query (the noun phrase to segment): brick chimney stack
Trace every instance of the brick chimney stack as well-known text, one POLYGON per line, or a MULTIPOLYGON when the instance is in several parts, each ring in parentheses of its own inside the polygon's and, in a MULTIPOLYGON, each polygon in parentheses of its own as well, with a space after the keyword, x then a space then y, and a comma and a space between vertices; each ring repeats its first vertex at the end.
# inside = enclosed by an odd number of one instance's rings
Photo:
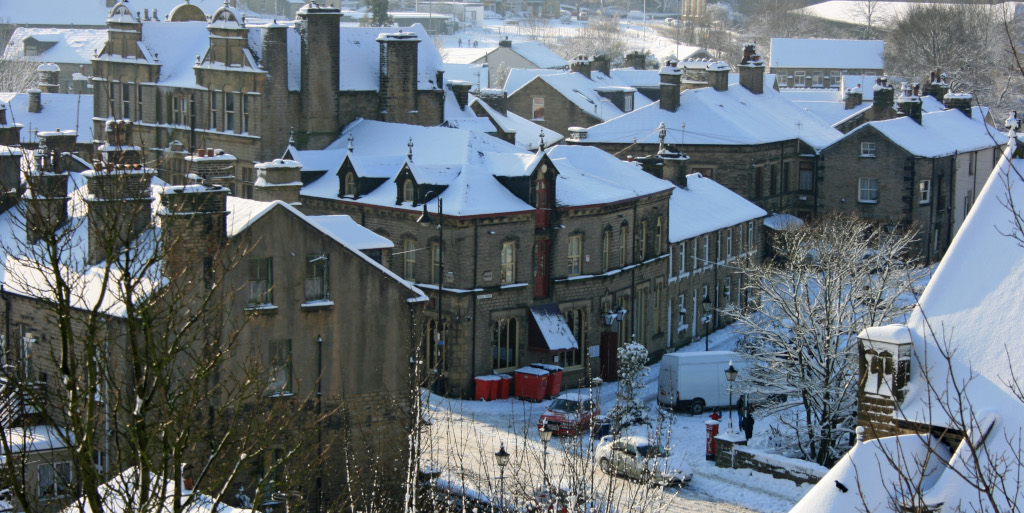
POLYGON ((97 163, 96 169, 83 172, 82 175, 86 178, 89 195, 86 199, 88 207, 88 245, 87 262, 93 264, 110 259, 122 248, 126 246, 150 225, 152 215, 151 206, 152 200, 150 182, 156 171, 134 164, 105 164, 97 163))
POLYGON ((256 164, 257 179, 254 185, 253 198, 258 201, 274 201, 279 200, 294 205, 300 204, 299 198, 302 185, 301 178, 301 164, 297 161, 282 159, 275 159, 274 161, 256 164))
POLYGON ((922 122, 922 103, 919 94, 919 84, 903 83, 901 95, 897 100, 897 105, 900 115, 909 117, 920 125, 922 122))
POLYGON ((507 92, 502 89, 489 88, 480 90, 480 99, 499 112, 503 115, 507 115, 507 92))
POLYGON ((724 92, 728 90, 728 75, 730 71, 730 66, 724 61, 710 63, 707 67, 707 75, 708 85, 716 91, 724 92))
POLYGON ((885 112, 893 107, 894 101, 894 89, 888 82, 888 77, 882 77, 876 78, 876 82, 873 88, 873 111, 874 119, 884 119, 885 112))
POLYGON ((626 55, 625 59, 628 67, 639 70, 643 70, 646 69, 646 60, 647 56, 639 51, 634 51, 626 55))
POLYGON ((863 92, 859 84, 856 86, 845 91, 844 106, 845 110, 850 110, 862 104, 863 102, 863 92))
POLYGON ((262 145, 265 151, 260 157, 269 159, 282 154, 286 148, 290 127, 285 111, 289 103, 287 42, 288 26, 274 23, 263 28, 262 53, 260 63, 267 72, 265 99, 261 104, 264 109, 262 132, 262 145))
POLYGON ((43 63, 36 68, 38 81, 38 88, 44 92, 49 93, 59 93, 59 81, 60 67, 53 63, 43 63))
POLYGON ((379 109, 383 121, 405 123, 415 123, 418 111, 418 46, 421 41, 416 33, 398 31, 398 33, 382 33, 377 39, 380 45, 380 64, 379 109))
POLYGON ((161 221, 161 242, 167 257, 166 276, 173 278, 191 270, 209 273, 213 263, 227 240, 226 222, 227 214, 226 199, 230 192, 227 188, 216 185, 195 185, 165 187, 162 192, 159 214, 161 221))
POLYGON ((339 47, 340 43, 339 24, 341 15, 339 9, 315 3, 309 3, 302 6, 296 14, 296 26, 300 37, 301 69, 301 94, 299 99, 303 122, 302 130, 308 133, 307 146, 317 148, 324 147, 336 138, 341 128, 338 123, 339 65, 339 47))
POLYGON ((763 77, 764 75, 765 63, 757 52, 755 45, 751 43, 744 46, 743 57, 738 67, 740 76, 740 84, 745 88, 754 94, 763 94, 764 81, 763 77))
POLYGON ((41 98, 42 91, 36 88, 32 88, 27 91, 28 99, 28 111, 31 113, 38 113, 42 111, 41 98))
POLYGON ((20 145, 20 131, 23 125, 14 123, 8 117, 8 105, 5 103, 0 103, 0 145, 7 146, 20 145))
POLYGON ((26 236, 29 243, 34 244, 43 237, 52 237, 67 220, 67 188, 69 173, 63 169, 60 154, 54 150, 42 147, 34 151, 33 165, 24 175, 29 188, 24 195, 25 208, 24 212, 26 236))
POLYGON ((945 96, 949 91, 949 87, 945 80, 946 76, 939 68, 931 72, 923 88, 922 94, 934 97, 938 101, 942 102, 945 96))
POLYGON ((973 95, 966 93, 948 93, 944 96, 943 103, 947 109, 956 109, 960 111, 969 118, 972 117, 972 109, 973 95))
POLYGON ((450 80, 448 83, 453 94, 460 108, 463 109, 467 108, 468 102, 469 92, 472 86, 470 82, 455 80, 450 80))
POLYGON ((674 59, 669 59, 659 72, 660 82, 660 108, 666 110, 675 112, 678 108, 679 104, 681 77, 681 70, 677 67, 678 62, 674 59))
POLYGON ((591 78, 592 62, 588 57, 581 55, 574 59, 570 62, 570 70, 585 75, 589 79, 591 78))
POLYGON ((610 77, 610 58, 605 54, 600 54, 593 57, 592 62, 592 67, 593 71, 597 71, 602 73, 606 76, 610 77))

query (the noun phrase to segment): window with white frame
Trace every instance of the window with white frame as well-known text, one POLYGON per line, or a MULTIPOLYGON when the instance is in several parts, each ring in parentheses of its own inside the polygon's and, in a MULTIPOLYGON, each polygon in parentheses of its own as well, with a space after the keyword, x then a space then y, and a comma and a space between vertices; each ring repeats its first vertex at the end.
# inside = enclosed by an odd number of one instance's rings
POLYGON ((440 284, 442 279, 442 251, 441 244, 437 242, 433 242, 430 247, 431 249, 431 283, 436 284, 440 284))
POLYGON ((403 183, 403 202, 415 203, 415 185, 412 179, 406 179, 403 183))
POLYGON ((640 223, 637 235, 638 239, 637 244, 638 258, 641 262, 646 258, 647 250, 647 220, 643 219, 640 223))
POLYGON ((754 224, 752 221, 748 223, 748 228, 747 239, 748 251, 755 251, 754 242, 754 224))
POLYGON ((121 84, 122 89, 121 93, 122 111, 122 117, 125 119, 131 119, 131 108, 132 104, 131 100, 133 85, 134 84, 126 82, 121 84))
POLYGON ((39 465, 38 470, 38 497, 41 499, 50 499, 62 497, 68 494, 71 488, 72 470, 71 462, 65 461, 61 462, 45 462, 39 465))
POLYGON ((679 274, 681 275, 686 272, 686 266, 685 264, 687 259, 686 248, 686 242, 682 241, 679 245, 680 251, 680 265, 679 274))
POLYGON ((416 254, 415 241, 407 238, 403 240, 402 254, 403 266, 403 278, 407 280, 413 280, 414 276, 416 259, 416 254))
POLYGON ((926 204, 930 203, 931 199, 931 180, 922 180, 919 184, 919 200, 920 204, 926 204))
POLYGON ((860 155, 862 157, 877 157, 877 147, 875 142, 861 142, 860 155))
POLYGON ((235 94, 230 92, 224 92, 224 102, 225 120, 224 131, 235 131, 235 94))
POLYGON ((823 87, 823 72, 812 72, 812 87, 823 87))
POLYGON ((357 192, 356 177, 354 173, 350 172, 346 174, 344 180, 344 195, 347 197, 354 198, 357 192))
POLYGON ((607 270, 611 268, 611 242, 612 232, 610 228, 604 228, 602 235, 602 261, 603 269, 607 270))
POLYGON ((569 237, 568 244, 568 276, 574 276, 579 275, 581 271, 582 235, 577 234, 569 237))
POLYGON ((794 74, 795 87, 806 87, 806 71, 795 71, 794 74))
POLYGON ((219 91, 213 91, 210 95, 210 121, 209 128, 213 130, 218 130, 218 116, 219 112, 218 107, 218 97, 223 93, 219 91))
POLYGON ((878 179, 876 178, 860 177, 858 183, 858 201, 862 203, 878 203, 878 179))
POLYGON ((840 86, 840 71, 830 71, 830 87, 835 88, 840 86))
POLYGON ((532 120, 544 120, 544 97, 533 97, 532 100, 532 120))
POLYGON ((506 241, 502 243, 501 260, 501 285, 510 284, 515 282, 516 266, 516 243, 513 241, 506 241))
POLYGON ((702 267, 708 266, 710 262, 709 256, 709 235, 705 235, 703 239, 703 258, 702 267))
POLYGON ((250 95, 242 94, 241 97, 242 104, 241 115, 242 113, 241 122, 241 133, 247 133, 250 131, 250 116, 251 112, 250 110, 251 106, 250 95))
POLYGON ((728 259, 732 257, 732 227, 727 228, 726 237, 726 255, 728 259))

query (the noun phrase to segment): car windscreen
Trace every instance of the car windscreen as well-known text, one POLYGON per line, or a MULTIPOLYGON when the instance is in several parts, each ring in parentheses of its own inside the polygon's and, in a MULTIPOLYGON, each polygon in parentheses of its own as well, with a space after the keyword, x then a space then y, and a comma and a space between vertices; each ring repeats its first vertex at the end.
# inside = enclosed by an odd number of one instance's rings
POLYGON ((554 411, 560 411, 570 413, 578 413, 579 409, 579 402, 565 399, 555 399, 548 408, 554 411))
POLYGON ((664 457, 669 455, 668 450, 663 447, 659 446, 647 445, 638 445, 637 450, 640 456, 645 458, 652 457, 664 457))

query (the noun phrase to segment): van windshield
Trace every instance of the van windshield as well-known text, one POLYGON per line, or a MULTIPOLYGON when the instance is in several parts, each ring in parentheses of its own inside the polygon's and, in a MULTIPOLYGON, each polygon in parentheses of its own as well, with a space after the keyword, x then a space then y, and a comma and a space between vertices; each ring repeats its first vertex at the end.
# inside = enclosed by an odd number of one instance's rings
POLYGON ((568 413, 578 413, 580 408, 579 402, 566 399, 555 399, 548 408, 554 411, 560 411, 568 413))

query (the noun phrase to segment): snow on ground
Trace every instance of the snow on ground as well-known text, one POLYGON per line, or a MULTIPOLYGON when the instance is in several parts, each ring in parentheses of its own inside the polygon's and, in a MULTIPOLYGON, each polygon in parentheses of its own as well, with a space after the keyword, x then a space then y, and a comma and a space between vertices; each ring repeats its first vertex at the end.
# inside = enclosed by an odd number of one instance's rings
MULTIPOLYGON (((495 20, 487 19, 483 27, 468 27, 450 35, 439 35, 434 37, 435 44, 439 44, 443 56, 447 50, 455 49, 450 55, 454 62, 460 62, 466 58, 461 56, 459 42, 462 41, 462 48, 489 49, 497 47, 499 39, 508 38, 513 41, 528 41, 538 39, 544 40, 574 37, 587 23, 574 20, 564 24, 557 20, 549 20, 547 24, 534 27, 522 25, 517 26, 504 24, 504 20, 499 19, 495 20), (475 41, 477 47, 472 46, 475 41)), ((680 52, 680 46, 670 39, 660 36, 653 26, 663 22, 656 20, 649 21, 646 28, 641 23, 631 23, 623 19, 620 23, 620 33, 626 42, 629 50, 646 50, 652 53, 660 62, 680 52)))
MULTIPOLYGON (((872 25, 883 25, 906 12, 911 6, 932 5, 928 2, 883 1, 867 0, 832 0, 799 9, 798 12, 830 20, 863 25, 868 25, 867 14, 870 8, 872 25)), ((992 15, 1012 15, 1018 2, 1006 2, 990 5, 989 8, 994 11, 992 15)))
MULTIPOLYGON (((668 415, 667 429, 673 453, 682 451, 695 473, 693 481, 681 489, 665 489, 646 510, 678 511, 787 512, 811 488, 745 469, 721 469, 705 459, 705 421, 708 415, 692 416, 681 412, 668 415)), ((516 455, 541 453, 536 423, 549 401, 531 403, 513 398, 488 402, 481 401, 449 399, 431 395, 433 428, 444 439, 430 457, 433 464, 442 468, 463 467, 474 452, 488 457, 497 451, 500 441, 513 456, 511 469, 534 461, 528 456, 519 462, 516 455), (451 447, 457 447, 459 455, 452 457, 451 447)), ((710 350, 734 350, 739 338, 729 326, 709 335, 710 350)), ((641 396, 656 412, 657 382, 660 364, 653 364, 641 396)), ((602 412, 608 414, 615 402, 617 383, 604 383, 596 392, 602 412)), ((559 458, 568 458, 563 444, 569 440, 554 438, 549 447, 549 475, 559 475, 558 464, 551 462, 559 458)), ((704 340, 697 340, 680 351, 704 351, 704 340)), ((483 468, 494 464, 485 460, 476 473, 486 476, 496 471, 483 468)), ((768 422, 759 421, 755 426, 755 432, 768 430, 768 422)), ((623 480, 615 478, 616 486, 631 486, 623 480)), ((590 435, 583 435, 581 442, 585 445, 590 442, 590 435)), ((727 414, 722 423, 722 430, 728 429, 727 414)), ((538 466, 534 465, 533 475, 539 476, 538 466)))

